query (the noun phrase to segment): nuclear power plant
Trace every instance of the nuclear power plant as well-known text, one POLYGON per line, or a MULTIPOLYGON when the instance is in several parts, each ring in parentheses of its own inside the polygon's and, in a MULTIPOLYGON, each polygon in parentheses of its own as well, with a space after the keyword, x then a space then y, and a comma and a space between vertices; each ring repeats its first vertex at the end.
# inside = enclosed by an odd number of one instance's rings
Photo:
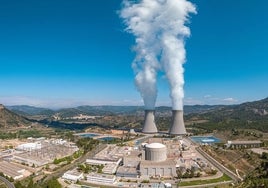
POLYGON ((156 133, 158 132, 157 129, 155 122, 155 116, 154 118, 155 112, 154 110, 145 110, 145 116, 144 125, 142 131, 144 133, 156 133))
MULTIPOLYGON (((172 120, 168 133, 171 135, 185 135, 186 133, 185 124, 184 126, 183 111, 181 110, 173 110, 172 113, 172 120)), ((142 131, 144 133, 157 133, 157 127, 155 123, 155 111, 153 110, 145 110, 145 116, 144 125, 142 131)))

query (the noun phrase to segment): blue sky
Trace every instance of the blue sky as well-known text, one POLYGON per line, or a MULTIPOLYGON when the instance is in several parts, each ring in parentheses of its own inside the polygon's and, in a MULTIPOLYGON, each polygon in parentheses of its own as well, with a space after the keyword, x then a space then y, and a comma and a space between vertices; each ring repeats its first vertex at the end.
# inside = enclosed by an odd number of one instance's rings
MULTIPOLYGON (((141 98, 134 85, 134 74, 131 68, 131 63, 136 54, 130 50, 134 44, 134 38, 128 33, 124 32, 124 26, 117 13, 121 6, 121 0, 96 0, 92 1, 84 0, 25 0, 0 1, 0 102, 6 105, 23 104, 48 107, 65 107, 90 104, 95 105, 107 104, 114 105, 142 105, 141 98)), ((187 60, 185 66, 185 104, 230 104, 261 99, 268 96, 268 23, 267 0, 226 0, 222 1, 208 0, 193 0, 197 7, 198 14, 192 16, 190 25, 191 31, 191 37, 186 40, 187 60)), ((164 76, 160 72, 158 80, 158 94, 157 105, 170 105, 169 90, 168 84, 164 76)))

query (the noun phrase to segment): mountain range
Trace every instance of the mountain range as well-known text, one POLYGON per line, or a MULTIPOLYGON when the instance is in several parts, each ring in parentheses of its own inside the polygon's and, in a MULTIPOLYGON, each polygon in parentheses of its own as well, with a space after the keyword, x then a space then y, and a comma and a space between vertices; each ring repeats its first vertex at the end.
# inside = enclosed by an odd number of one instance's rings
POLYGON ((201 124, 196 126, 200 127, 198 128, 203 128, 209 130, 215 130, 215 126, 219 130, 224 130, 226 127, 250 129, 257 129, 268 133, 268 98, 266 98, 261 100, 252 102, 248 102, 237 105, 233 105, 225 106, 218 108, 213 111, 196 114, 190 114, 186 116, 186 119, 194 119, 207 120, 206 123, 201 124))
MULTIPOLYGON (((141 106, 85 106, 80 106, 72 108, 65 108, 57 110, 54 110, 46 108, 41 108, 32 106, 22 105, 18 105, 14 106, 7 106, 7 109, 11 110, 11 111, 20 115, 29 117, 32 116, 45 116, 49 117, 57 115, 58 116, 62 118, 72 117, 80 115, 80 114, 93 116, 114 115, 136 115, 143 114, 144 108, 141 106)), ((184 105, 184 113, 187 114, 198 113, 202 113, 212 111, 220 108, 225 106, 221 105, 196 105, 190 106, 186 105, 185 107, 184 105)), ((171 114, 171 107, 161 106, 160 107, 156 107, 156 114, 157 112, 160 116, 161 115, 171 114)))
MULTIPOLYGON (((205 123, 201 123, 197 125, 200 128, 215 130, 215 126, 218 129, 223 129, 227 126, 235 128, 255 128, 268 133, 268 98, 266 98, 261 100, 252 102, 248 102, 236 105, 204 105, 184 106, 185 117, 186 121, 192 120, 206 120, 205 123)), ((55 110, 24 105, 22 106, 7 106, 6 108, 2 105, 0 105, 0 127, 13 126, 26 126, 31 124, 31 119, 36 116, 42 116, 42 119, 49 119, 56 116, 60 118, 60 119, 69 118, 81 115, 96 116, 115 116, 119 115, 124 116, 142 116, 144 109, 140 106, 80 106, 73 108, 67 108, 55 110)), ((169 107, 162 106, 156 108, 156 117, 171 117, 171 108, 169 107)))

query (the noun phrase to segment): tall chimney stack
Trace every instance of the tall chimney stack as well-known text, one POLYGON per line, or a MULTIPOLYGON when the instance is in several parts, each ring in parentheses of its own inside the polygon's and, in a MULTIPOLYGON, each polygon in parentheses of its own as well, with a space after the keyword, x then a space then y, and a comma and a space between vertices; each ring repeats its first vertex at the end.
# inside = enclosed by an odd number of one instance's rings
POLYGON ((186 134, 186 130, 184 124, 183 115, 183 111, 181 110, 172 110, 172 123, 169 130, 169 134, 174 135, 184 135, 186 134))
POLYGON ((157 128, 155 122, 155 116, 154 118, 155 111, 153 110, 145 110, 145 116, 144 125, 142 131, 144 133, 157 133, 157 128))

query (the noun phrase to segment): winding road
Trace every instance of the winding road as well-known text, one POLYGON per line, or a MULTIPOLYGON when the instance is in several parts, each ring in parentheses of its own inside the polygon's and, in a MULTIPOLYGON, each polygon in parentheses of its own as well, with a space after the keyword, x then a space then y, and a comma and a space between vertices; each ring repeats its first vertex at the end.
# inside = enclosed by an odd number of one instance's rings
POLYGON ((1 176, 0 175, 0 180, 4 182, 8 188, 15 188, 15 185, 14 187, 13 183, 10 182, 5 178, 1 176))

